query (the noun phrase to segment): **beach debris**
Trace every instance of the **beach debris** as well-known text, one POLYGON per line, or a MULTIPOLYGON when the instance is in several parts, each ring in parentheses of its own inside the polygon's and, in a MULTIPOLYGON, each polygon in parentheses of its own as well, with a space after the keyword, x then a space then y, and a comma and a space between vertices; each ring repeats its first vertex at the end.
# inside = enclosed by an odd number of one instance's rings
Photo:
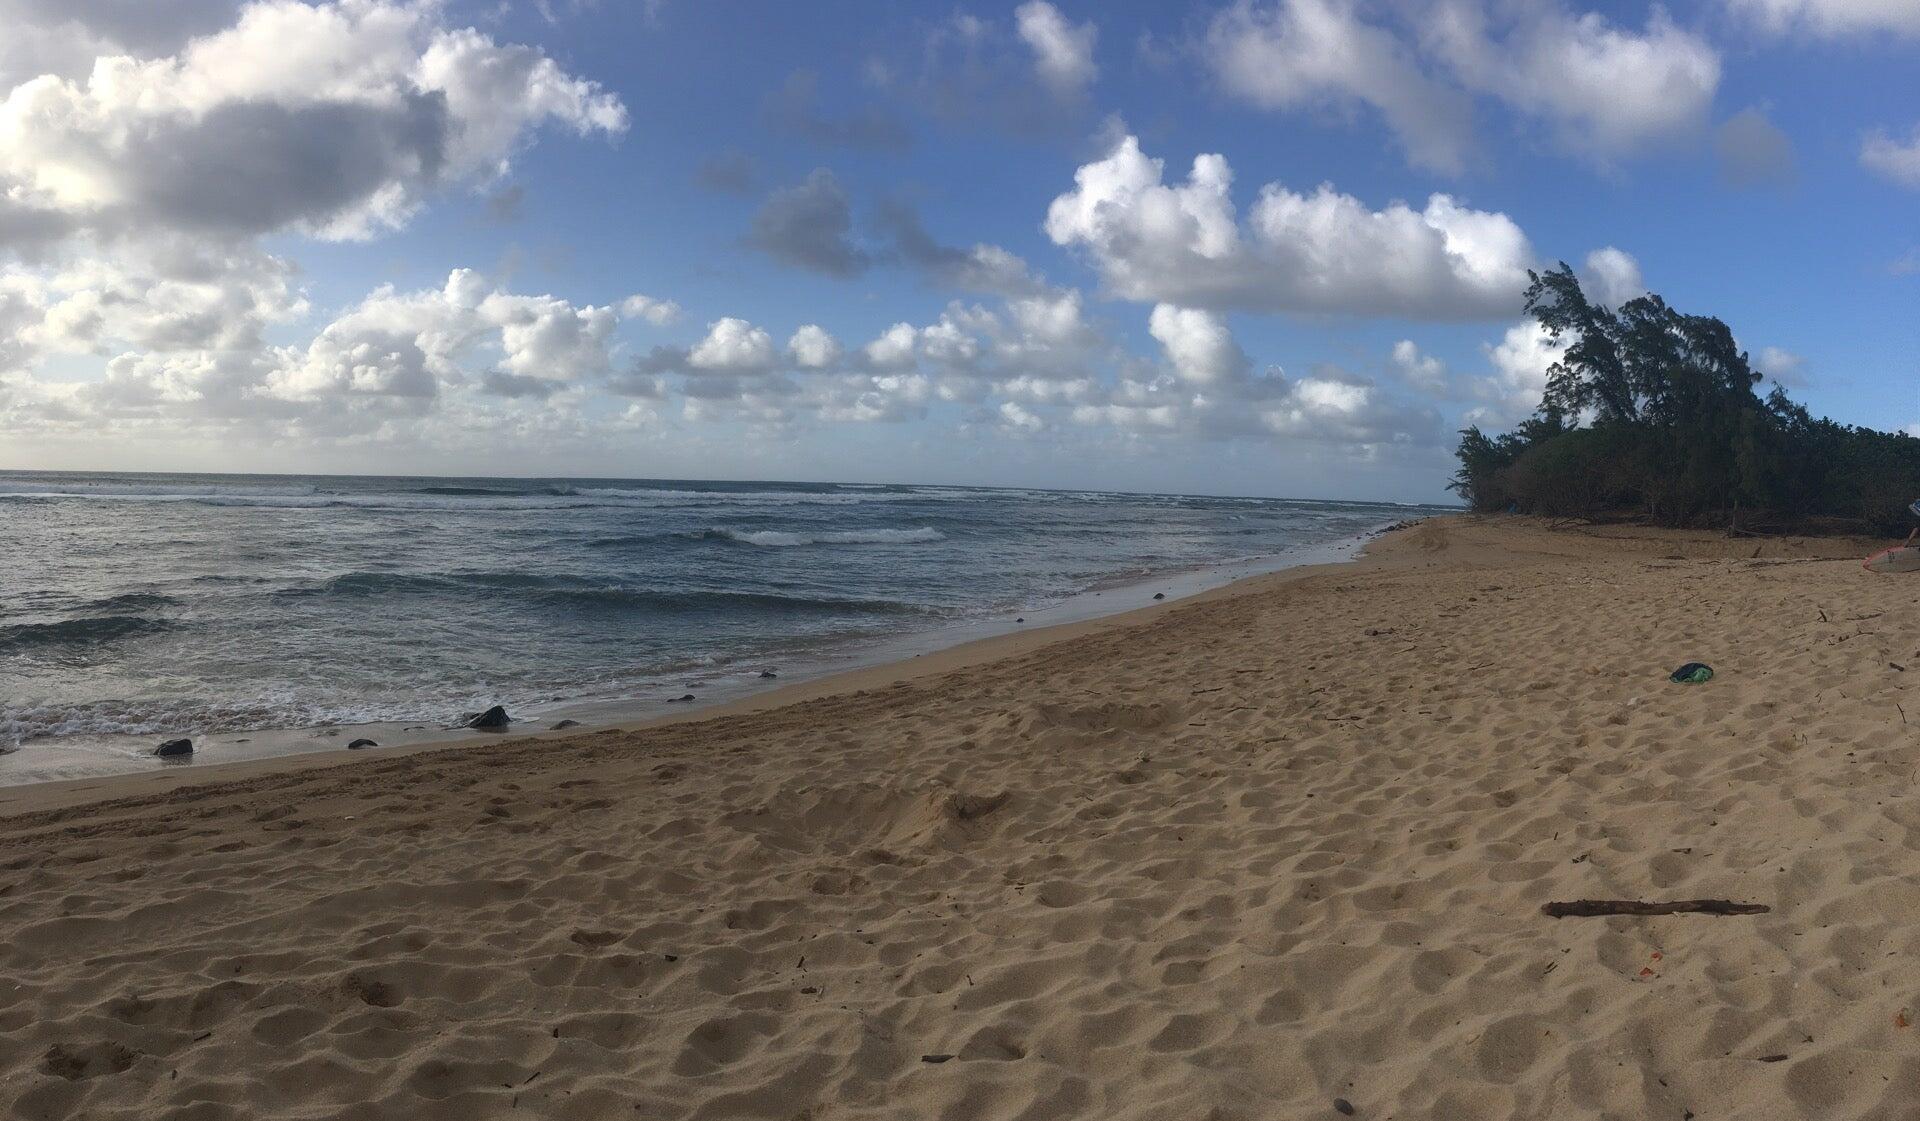
POLYGON ((1710 666, 1697 662, 1690 662, 1681 666, 1670 675, 1670 681, 1675 683, 1694 684, 1704 683, 1712 679, 1714 672, 1710 666))
POLYGON ((502 705, 496 705, 464 722, 466 727, 484 730, 497 730, 506 728, 511 722, 511 718, 502 705))
POLYGON ((676 698, 670 698, 667 703, 673 703, 690 702, 696 699, 694 694, 688 693, 676 698))
POLYGON ((938 1064, 947 1062, 956 1057, 952 1054, 926 1054, 921 1057, 922 1062, 933 1064, 938 1064))
POLYGON ((550 726, 550 730, 562 730, 579 726, 579 722, 572 719, 563 719, 550 726))
POLYGON ((1024 623, 1025 621, 1024 617, 1018 617, 1014 620, 1017 624, 1024 623))
POLYGON ((758 676, 762 679, 774 679, 778 676, 776 672, 769 670, 762 670, 758 676))
POLYGON ((154 749, 152 754, 159 757, 178 757, 194 754, 194 745, 192 740, 188 738, 180 738, 163 742, 154 749))
POLYGON ((1157 601, 1166 599, 1165 592, 1156 592, 1152 598, 1157 601))
POLYGON ((1350 1102, 1343 1098, 1334 1098, 1332 1105, 1335 1111, 1345 1116, 1353 1116, 1356 1112, 1355 1108, 1350 1102))
POLYGON ((347 746, 347 750, 355 750, 379 747, 378 743, 372 739, 363 737, 351 741, 347 746))
POLYGON ((1548 902, 1542 906, 1542 912, 1549 917, 1595 917, 1619 915, 1666 915, 1684 913, 1697 913, 1728 916, 1767 913, 1772 909, 1764 904, 1738 903, 1724 899, 1697 899, 1660 902, 1625 900, 1581 900, 1548 902))

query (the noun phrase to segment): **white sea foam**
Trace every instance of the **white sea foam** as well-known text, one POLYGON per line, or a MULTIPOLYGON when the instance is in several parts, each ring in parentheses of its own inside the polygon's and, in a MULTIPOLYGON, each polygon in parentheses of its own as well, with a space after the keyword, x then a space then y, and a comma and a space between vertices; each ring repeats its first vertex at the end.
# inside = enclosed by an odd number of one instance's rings
POLYGON ((801 533, 774 531, 741 531, 722 528, 709 531, 715 536, 745 544, 764 547, 790 547, 825 544, 901 544, 936 542, 946 539, 944 534, 930 527, 911 529, 883 529, 801 533))

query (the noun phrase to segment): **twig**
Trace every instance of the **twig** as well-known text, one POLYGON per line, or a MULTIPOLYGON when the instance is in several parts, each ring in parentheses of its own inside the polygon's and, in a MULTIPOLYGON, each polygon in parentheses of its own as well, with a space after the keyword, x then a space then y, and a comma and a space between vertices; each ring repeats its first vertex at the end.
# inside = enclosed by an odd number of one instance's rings
POLYGON ((1725 916, 1757 914, 1771 911, 1767 905, 1738 903, 1723 899, 1697 899, 1662 902, 1649 902, 1629 900, 1583 900, 1551 902, 1542 905, 1542 912, 1549 917, 1596 917, 1618 915, 1665 915, 1681 913, 1700 913, 1725 916))

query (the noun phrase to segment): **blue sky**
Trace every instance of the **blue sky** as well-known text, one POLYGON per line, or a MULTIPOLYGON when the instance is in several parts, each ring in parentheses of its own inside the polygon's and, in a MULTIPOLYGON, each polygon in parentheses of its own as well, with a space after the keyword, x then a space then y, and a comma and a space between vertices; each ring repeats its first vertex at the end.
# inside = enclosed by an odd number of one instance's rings
POLYGON ((1515 0, 1295 0, 1185 7, 1140 3, 729 5, 562 0, 541 4, 189 0, 138 13, 105 1, 0 0, 0 17, 24 31, 0 50, 0 314, 0 467, 629 475, 928 481, 1430 500, 1441 496, 1456 428, 1512 424, 1533 405, 1553 349, 1520 319, 1524 268, 1568 260, 1613 300, 1652 288, 1683 309, 1721 315, 1764 369, 1820 413, 1886 429, 1920 424, 1913 301, 1920 278, 1920 5, 1902 0, 1735 0, 1678 7, 1515 0))

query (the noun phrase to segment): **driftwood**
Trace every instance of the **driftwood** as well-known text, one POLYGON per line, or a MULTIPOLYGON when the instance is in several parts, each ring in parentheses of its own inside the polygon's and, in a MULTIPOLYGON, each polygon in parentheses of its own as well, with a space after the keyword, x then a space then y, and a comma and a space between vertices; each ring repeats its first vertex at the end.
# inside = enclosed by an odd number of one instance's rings
POLYGON ((1767 913, 1771 908, 1761 904, 1736 903, 1726 899, 1698 899, 1663 902, 1649 902, 1629 900, 1578 900, 1545 903, 1541 912, 1550 917, 1592 917, 1618 915, 1665 915, 1681 913, 1699 913, 1728 916, 1767 913))

